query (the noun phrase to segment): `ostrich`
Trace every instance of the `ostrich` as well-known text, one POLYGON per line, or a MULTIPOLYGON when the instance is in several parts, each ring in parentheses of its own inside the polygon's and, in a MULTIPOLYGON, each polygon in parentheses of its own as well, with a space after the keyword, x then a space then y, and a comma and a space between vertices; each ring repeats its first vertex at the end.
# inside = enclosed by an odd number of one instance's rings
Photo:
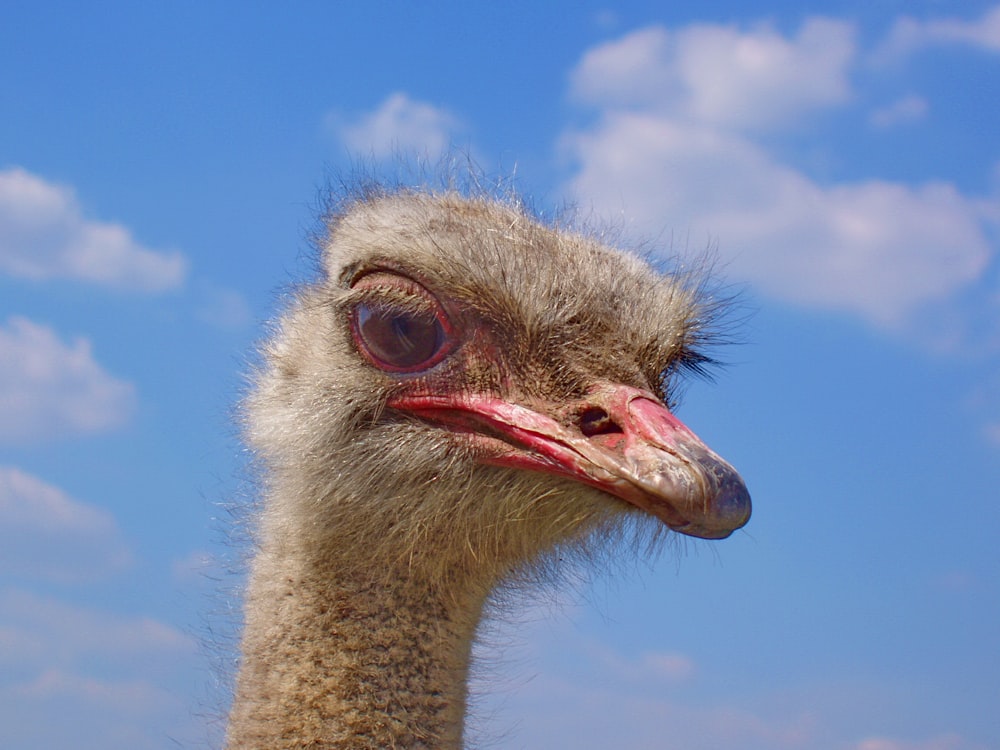
POLYGON ((739 475, 680 422, 668 408, 677 371, 702 367, 713 305, 690 279, 656 273, 646 262, 576 233, 544 225, 515 200, 439 192, 373 190, 345 202, 328 220, 319 281, 300 289, 263 350, 263 362, 245 406, 246 439, 261 461, 263 498, 246 596, 241 662, 227 735, 227 748, 461 748, 471 645, 491 591, 533 569, 614 538, 650 518, 657 526, 708 539, 724 539, 748 520, 751 500, 739 475))

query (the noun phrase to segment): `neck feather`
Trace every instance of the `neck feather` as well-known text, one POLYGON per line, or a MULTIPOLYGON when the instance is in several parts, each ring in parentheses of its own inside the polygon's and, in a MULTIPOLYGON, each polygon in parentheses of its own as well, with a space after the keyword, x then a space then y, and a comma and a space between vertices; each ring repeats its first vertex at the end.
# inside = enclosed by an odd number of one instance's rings
POLYGON ((227 740, 228 748, 460 748, 471 645, 487 592, 468 586, 443 587, 440 583, 423 582, 412 570, 348 574, 291 552, 265 549, 256 557, 247 596, 243 656, 227 740))

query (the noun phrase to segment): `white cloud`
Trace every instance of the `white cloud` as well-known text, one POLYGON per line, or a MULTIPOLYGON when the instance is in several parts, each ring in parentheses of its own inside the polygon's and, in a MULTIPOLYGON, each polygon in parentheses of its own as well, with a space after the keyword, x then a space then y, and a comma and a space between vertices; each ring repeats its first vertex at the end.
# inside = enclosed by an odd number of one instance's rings
POLYGON ((417 154, 433 160, 445 154, 463 128, 460 120, 448 111, 430 104, 414 100, 401 91, 390 95, 372 112, 345 119, 336 113, 327 118, 328 125, 351 151, 364 155, 369 154, 377 158, 392 157, 400 153, 417 154))
POLYGON ((626 211, 636 230, 648 235, 671 229, 704 244, 717 237, 730 274, 750 281, 762 293, 804 306, 841 309, 858 313, 883 326, 895 326, 922 303, 942 299, 980 276, 990 261, 991 249, 983 232, 979 207, 945 182, 915 187, 875 180, 824 187, 770 157, 763 149, 740 136, 682 125, 656 116, 616 113, 608 115, 597 129, 569 137, 567 144, 581 167, 569 187, 579 201, 591 200, 602 213, 626 211))
POLYGON ((808 19, 795 38, 787 39, 771 28, 763 25, 746 32, 732 26, 700 24, 673 31, 660 27, 646 28, 587 52, 572 75, 572 92, 579 101, 602 107, 633 108, 702 124, 739 130, 784 127, 809 112, 845 102, 851 94, 847 73, 854 56, 854 30, 850 24, 826 19, 808 19))
POLYGON ((119 224, 98 221, 86 218, 72 188, 50 183, 20 168, 12 168, 0 172, 0 271, 15 277, 36 280, 66 278, 94 283, 114 288, 151 292, 161 291, 179 286, 183 281, 186 271, 186 260, 178 253, 165 253, 149 249, 136 242, 128 229, 119 224))
POLYGON ((0 572, 20 577, 65 582, 94 580, 124 567, 130 562, 131 556, 112 515, 103 509, 75 500, 59 489, 13 467, 0 465, 0 572))
POLYGON ((886 39, 874 55, 875 61, 899 60, 920 50, 928 47, 946 45, 966 46, 994 53, 1000 53, 1000 4, 986 11, 978 20, 969 21, 953 18, 935 18, 927 20, 920 20, 910 17, 902 17, 896 21, 886 39))
MULTIPOLYGON (((983 225, 999 207, 992 201, 969 198, 945 181, 911 185, 874 179, 825 186, 781 161, 747 131, 747 125, 775 127, 792 122, 811 109, 845 102, 850 95, 844 75, 856 62, 851 27, 831 20, 808 20, 796 36, 786 40, 770 29, 739 32, 729 27, 697 26, 670 32, 658 28, 632 34, 586 54, 572 76, 576 96, 599 107, 595 124, 564 136, 563 145, 577 169, 567 188, 577 203, 605 215, 624 215, 629 231, 646 236, 671 232, 693 251, 717 241, 728 276, 750 281, 759 292, 796 305, 849 311, 885 328, 901 328, 922 306, 940 302, 982 277, 994 254, 983 225), (695 38, 720 39, 708 48, 730 51, 695 75, 700 54, 687 48, 695 38)), ((898 119, 920 107, 911 99, 882 120, 898 119)))
POLYGON ((106 373, 94 359, 89 340, 80 337, 67 345, 49 328, 20 317, 12 317, 0 330, 0 442, 30 440, 106 430, 123 424, 133 411, 135 398, 133 386, 106 373))
POLYGON ((886 129, 901 124, 917 121, 925 117, 929 107, 925 98, 915 95, 908 95, 896 100, 891 103, 872 112, 869 120, 873 126, 880 129, 886 129))

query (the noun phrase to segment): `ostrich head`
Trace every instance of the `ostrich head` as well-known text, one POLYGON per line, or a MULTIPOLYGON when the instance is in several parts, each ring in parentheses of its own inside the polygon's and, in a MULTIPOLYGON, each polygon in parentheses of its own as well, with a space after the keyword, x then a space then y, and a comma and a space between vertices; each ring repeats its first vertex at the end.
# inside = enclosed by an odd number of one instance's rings
POLYGON ((669 410, 671 386, 678 371, 705 361, 698 348, 711 324, 711 310, 683 277, 658 274, 644 262, 580 235, 543 226, 517 205, 461 196, 402 192, 358 200, 330 218, 321 281, 301 291, 266 353, 268 364, 249 403, 249 435, 268 468, 272 500, 265 512, 288 544, 306 545, 341 572, 358 568, 396 570, 402 565, 433 582, 464 576, 485 586, 523 565, 642 513, 683 534, 721 539, 748 521, 750 498, 738 474, 694 436, 669 410))

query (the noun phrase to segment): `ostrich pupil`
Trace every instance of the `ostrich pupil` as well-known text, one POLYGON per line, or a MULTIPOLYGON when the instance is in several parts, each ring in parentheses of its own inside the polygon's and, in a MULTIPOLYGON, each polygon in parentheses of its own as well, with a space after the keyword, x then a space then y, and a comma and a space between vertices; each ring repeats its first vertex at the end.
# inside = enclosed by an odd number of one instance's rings
POLYGON ((431 359, 439 351, 444 339, 444 330, 439 320, 433 313, 419 314, 406 311, 389 309, 362 304, 357 307, 357 327, 359 335, 368 352, 377 362, 393 368, 407 369, 415 368, 431 359))

